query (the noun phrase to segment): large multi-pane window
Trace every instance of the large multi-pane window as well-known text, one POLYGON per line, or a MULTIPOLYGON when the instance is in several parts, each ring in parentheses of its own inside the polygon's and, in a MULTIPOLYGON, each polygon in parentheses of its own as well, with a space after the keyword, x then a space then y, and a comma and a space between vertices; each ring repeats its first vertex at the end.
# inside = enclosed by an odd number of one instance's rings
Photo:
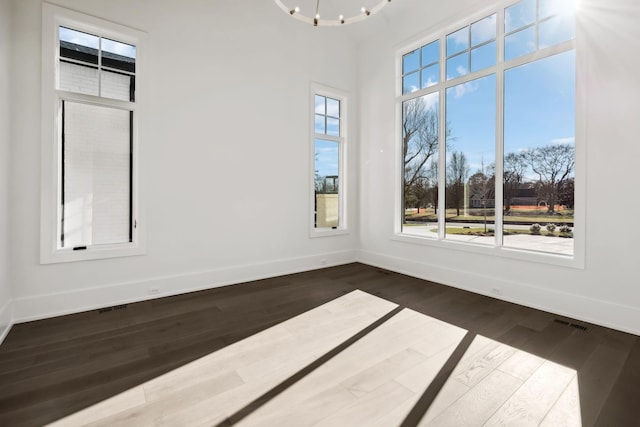
POLYGON ((489 246, 573 256, 575 156, 575 0, 522 0, 509 6, 446 32, 403 54, 399 102, 401 106, 402 182, 401 230, 403 234, 489 246))
POLYGON ((44 137, 43 192, 43 262, 50 262, 97 258, 138 253, 138 199, 136 177, 137 160, 136 155, 138 100, 136 88, 138 49, 137 38, 127 29, 122 33, 113 31, 116 25, 50 5, 43 5, 43 11, 47 17, 43 35, 44 62, 43 71, 43 123, 48 134, 44 137))
POLYGON ((345 133, 345 97, 335 92, 330 92, 314 86, 312 93, 313 99, 313 131, 312 135, 313 145, 313 224, 314 234, 345 228, 343 201, 343 176, 345 133))

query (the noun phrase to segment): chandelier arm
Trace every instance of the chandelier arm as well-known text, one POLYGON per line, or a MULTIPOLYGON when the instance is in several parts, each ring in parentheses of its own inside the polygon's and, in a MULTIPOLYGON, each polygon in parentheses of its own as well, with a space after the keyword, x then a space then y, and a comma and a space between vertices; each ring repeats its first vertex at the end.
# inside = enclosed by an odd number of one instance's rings
MULTIPOLYGON (((378 12, 392 0, 379 0, 375 5, 368 9, 362 6, 361 13, 346 17, 342 14, 336 19, 319 19, 319 6, 320 0, 316 0, 316 7, 315 14, 311 16, 304 15, 301 11, 299 7, 290 7, 285 4, 283 0, 273 0, 285 13, 298 20, 314 26, 339 26, 347 24, 354 23, 364 20, 378 12)), ((291 5, 292 1, 286 1, 291 5)))

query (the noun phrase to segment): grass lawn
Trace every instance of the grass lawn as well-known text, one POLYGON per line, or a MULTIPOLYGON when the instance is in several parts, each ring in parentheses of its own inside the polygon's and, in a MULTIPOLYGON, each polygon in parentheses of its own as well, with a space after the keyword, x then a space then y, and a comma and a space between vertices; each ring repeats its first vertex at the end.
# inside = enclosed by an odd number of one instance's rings
MULTIPOLYGON (((574 221, 573 210, 566 210, 558 215, 549 215, 547 212, 541 213, 534 211, 527 211, 513 212, 509 215, 504 216, 503 220, 505 224, 512 223, 540 223, 544 224, 549 223, 560 224, 571 223, 574 221)), ((437 222, 437 215, 433 209, 422 209, 419 214, 414 211, 409 211, 404 215, 407 221, 437 222)), ((472 221, 483 222, 486 218, 482 215, 456 215, 456 209, 447 209, 445 216, 448 221, 472 221)), ((495 217, 487 214, 486 221, 494 221, 495 217)))
MULTIPOLYGON (((446 227, 447 234, 460 235, 475 235, 494 236, 494 229, 487 227, 487 232, 484 231, 484 227, 463 228, 451 227, 446 227)), ((565 233, 542 231, 537 235, 543 236, 556 237, 573 238, 572 233, 565 233)), ((529 230, 519 229, 505 229, 502 235, 513 235, 517 234, 534 235, 529 230)), ((434 228, 429 231, 436 233, 438 232, 438 228, 434 228)))

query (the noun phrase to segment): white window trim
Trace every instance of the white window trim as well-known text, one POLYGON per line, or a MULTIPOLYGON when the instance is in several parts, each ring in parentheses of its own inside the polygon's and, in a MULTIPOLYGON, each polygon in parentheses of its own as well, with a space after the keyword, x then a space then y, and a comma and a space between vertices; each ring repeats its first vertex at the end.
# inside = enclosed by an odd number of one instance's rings
MULTIPOLYGON (((435 29, 425 32, 411 42, 397 45, 395 51, 396 62, 395 151, 395 186, 393 226, 392 240, 407 243, 490 256, 496 256, 517 260, 580 269, 585 269, 586 240, 585 236, 586 222, 586 175, 585 171, 587 134, 586 130, 587 80, 582 70, 586 70, 587 58, 582 31, 583 27, 579 10, 576 14, 576 39, 539 50, 510 61, 507 68, 502 63, 450 80, 442 79, 446 74, 446 61, 443 62, 444 53, 441 45, 440 68, 441 83, 407 94, 403 94, 402 68, 403 62, 403 55, 435 40, 446 43, 446 35, 497 12, 498 25, 497 40, 504 36, 504 29, 499 25, 503 18, 505 8, 519 2, 515 0, 505 0, 493 4, 471 15, 464 13, 459 14, 450 20, 453 24, 447 25, 437 24, 435 29), (498 244, 502 239, 502 215, 497 215, 495 220, 496 238, 494 246, 481 245, 444 239, 444 230, 440 230, 438 238, 414 235, 402 232, 402 186, 404 177, 402 167, 402 103, 407 100, 435 92, 440 91, 440 104, 444 101, 444 88, 450 87, 496 73, 497 90, 502 90, 503 71, 545 57, 566 51, 569 45, 575 50, 576 57, 575 143, 574 234, 574 252, 573 256, 507 247, 498 244)), ((499 128, 496 134, 496 156, 503 156, 502 137, 502 98, 498 96, 496 104, 497 111, 496 124, 499 128)), ((439 156, 439 182, 444 177, 445 145, 440 131, 439 156)), ((503 187, 497 183, 502 182, 502 164, 496 170, 496 198, 502 198, 503 187)), ((439 191, 439 206, 445 206, 444 191, 439 191)), ((444 129, 445 115, 439 114, 440 129, 444 129)), ((440 208, 439 223, 444 223, 444 210, 440 208)), ((504 42, 497 43, 497 49, 504 49, 504 42)))
POLYGON ((310 181, 309 214, 309 236, 312 238, 333 236, 349 234, 346 203, 348 183, 346 174, 347 156, 348 112, 348 94, 347 92, 312 82, 310 90, 310 120, 309 124, 310 134, 309 151, 310 167, 309 177, 310 181), (319 229, 315 227, 314 215, 315 195, 315 140, 317 138, 338 142, 339 144, 339 195, 338 227, 334 229, 321 228, 319 229), (334 137, 315 133, 315 95, 323 96, 339 100, 340 102, 340 137, 334 137))
POLYGON ((146 33, 91 16, 43 2, 42 9, 42 72, 41 89, 42 93, 41 120, 41 198, 40 263, 44 264, 140 255, 146 253, 146 246, 143 196, 140 192, 139 178, 140 174, 139 147, 140 126, 144 93, 144 62, 146 33), (89 246, 84 250, 73 250, 73 248, 58 248, 58 238, 60 234, 59 208, 60 186, 59 173, 61 162, 60 126, 59 107, 61 99, 72 101, 126 109, 134 111, 133 132, 132 217, 134 222, 132 243, 89 246), (59 55, 59 26, 65 26, 81 31, 106 37, 136 46, 136 99, 134 103, 57 90, 59 55))

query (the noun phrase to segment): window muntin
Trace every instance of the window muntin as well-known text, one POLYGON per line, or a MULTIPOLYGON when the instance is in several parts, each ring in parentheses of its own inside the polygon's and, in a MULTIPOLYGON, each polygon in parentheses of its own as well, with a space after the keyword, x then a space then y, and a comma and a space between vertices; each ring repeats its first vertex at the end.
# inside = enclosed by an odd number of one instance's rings
POLYGON ((313 152, 314 156, 313 161, 313 227, 314 233, 331 231, 344 228, 342 183, 343 179, 344 133, 344 98, 337 96, 318 92, 313 93, 314 105, 313 152))
MULTIPOLYGON (((513 181, 523 167, 513 152, 534 148, 519 143, 527 132, 545 139, 549 144, 560 143, 568 165, 572 167, 574 162, 575 108, 575 16, 574 1, 523 0, 496 13, 444 34, 436 40, 429 40, 424 46, 440 41, 442 48, 441 56, 446 58, 445 80, 430 87, 407 90, 407 75, 403 67, 400 101, 403 113, 401 133, 404 163, 400 230, 402 234, 429 237, 435 240, 449 240, 559 255, 573 255, 573 238, 564 239, 560 245, 534 244, 521 235, 512 235, 513 220, 503 213, 514 190, 513 181), (438 108, 440 119, 438 123, 438 152, 430 157, 440 159, 436 165, 423 166, 418 179, 409 180, 406 161, 412 157, 406 136, 406 107, 410 102, 428 97, 445 100, 438 108), (528 66, 538 74, 537 79, 519 83, 519 93, 514 85, 520 69, 528 66), (564 57, 565 65, 556 60, 557 67, 545 67, 556 72, 556 77, 534 70, 542 67, 546 58, 551 65, 554 55, 564 57), (546 103, 530 102, 554 91, 563 102, 556 102, 549 96, 546 103), (460 191, 454 195, 452 184, 456 181, 453 168, 463 172, 458 182, 460 191), (543 49, 537 56, 522 58, 524 54, 543 49), (445 207, 441 210, 433 201, 433 193, 445 207), (551 24, 562 20, 567 26, 551 28, 551 24), (528 120, 528 125, 513 133, 518 124, 528 120), (498 39, 496 31, 501 25, 506 30, 498 39), (432 195, 429 199, 415 196, 428 193, 432 195), (565 126, 554 126, 556 119, 565 126), (515 54, 517 45, 524 50, 515 54), (497 52, 505 52, 505 57, 499 57, 497 52), (460 205, 460 216, 455 205, 460 205), (542 136, 542 129, 549 131, 542 136)), ((573 201, 573 170, 555 193, 562 193, 563 202, 573 201)), ((528 232, 533 220, 526 217, 527 224, 518 226, 528 232)), ((546 185, 538 172, 538 187, 546 185)), ((573 232, 566 232, 562 237, 573 237, 573 232)), ((553 237, 559 237, 557 228, 553 237)), ((527 177, 533 174, 530 167, 527 177)))

